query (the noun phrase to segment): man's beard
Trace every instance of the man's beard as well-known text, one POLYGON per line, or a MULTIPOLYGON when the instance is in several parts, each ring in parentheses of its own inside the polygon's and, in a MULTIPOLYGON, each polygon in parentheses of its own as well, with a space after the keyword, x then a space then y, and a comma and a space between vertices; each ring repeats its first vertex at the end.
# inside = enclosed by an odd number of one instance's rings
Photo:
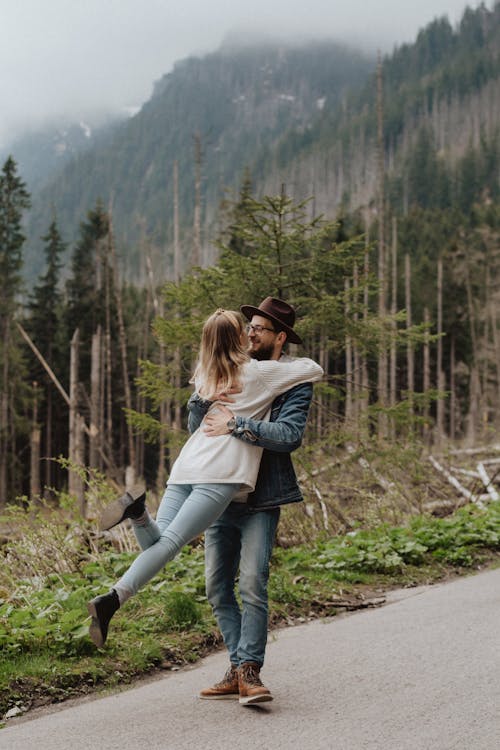
POLYGON ((265 346, 261 345, 258 350, 251 349, 249 353, 251 358, 255 359, 259 361, 266 361, 271 359, 274 353, 274 346, 272 343, 271 345, 265 346))

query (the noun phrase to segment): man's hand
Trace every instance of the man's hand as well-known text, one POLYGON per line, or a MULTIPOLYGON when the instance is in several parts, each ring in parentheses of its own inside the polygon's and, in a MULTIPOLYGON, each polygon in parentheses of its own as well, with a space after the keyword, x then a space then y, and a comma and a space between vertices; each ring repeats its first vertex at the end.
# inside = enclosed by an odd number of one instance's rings
POLYGON ((233 413, 226 407, 222 404, 218 404, 216 408, 210 411, 205 417, 203 423, 203 431, 209 436, 218 436, 230 433, 230 431, 227 426, 227 422, 234 417, 233 413))

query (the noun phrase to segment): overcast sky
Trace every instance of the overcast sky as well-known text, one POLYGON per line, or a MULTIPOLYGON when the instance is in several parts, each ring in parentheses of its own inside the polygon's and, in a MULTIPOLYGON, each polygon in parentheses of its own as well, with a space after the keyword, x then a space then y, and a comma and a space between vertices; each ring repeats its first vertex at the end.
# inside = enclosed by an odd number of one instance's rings
MULTIPOLYGON (((474 0, 324 0, 168 0, 0 0, 0 143, 10 141, 22 128, 38 126, 44 119, 68 116, 82 118, 91 117, 94 113, 115 111, 142 104, 151 94, 153 82, 171 69, 173 63, 191 54, 199 54, 215 50, 230 31, 264 31, 268 33, 320 35, 388 52, 397 44, 414 39, 420 28, 439 16, 447 15, 453 25, 459 20, 466 6, 476 8, 480 3, 474 0)), ((494 0, 488 0, 487 7, 491 7, 494 0)))

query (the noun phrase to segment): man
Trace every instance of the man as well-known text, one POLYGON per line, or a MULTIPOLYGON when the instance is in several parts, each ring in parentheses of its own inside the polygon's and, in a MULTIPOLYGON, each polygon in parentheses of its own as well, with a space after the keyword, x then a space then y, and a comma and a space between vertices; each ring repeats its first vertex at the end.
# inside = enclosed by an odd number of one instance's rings
MULTIPOLYGON (((219 404, 218 409, 206 414, 210 404, 195 393, 189 400, 189 430, 194 431, 205 417, 202 429, 212 436, 231 433, 235 438, 264 448, 255 490, 247 497, 239 497, 231 503, 223 514, 205 533, 206 577, 207 594, 229 653, 230 667, 220 682, 201 691, 200 697, 206 699, 238 698, 242 706, 272 700, 271 691, 261 682, 260 673, 264 661, 268 627, 268 592, 269 564, 275 539, 281 505, 302 500, 290 455, 301 444, 312 396, 312 384, 306 383, 295 387, 277 398, 272 405, 270 421, 259 421, 234 416, 227 406, 219 404), (239 569, 239 589, 242 605, 240 610, 235 594, 235 586, 239 569)), ((258 307, 246 305, 240 309, 248 320, 249 354, 260 360, 287 360, 283 348, 286 342, 303 343, 294 330, 295 311, 288 303, 268 296, 258 307)))

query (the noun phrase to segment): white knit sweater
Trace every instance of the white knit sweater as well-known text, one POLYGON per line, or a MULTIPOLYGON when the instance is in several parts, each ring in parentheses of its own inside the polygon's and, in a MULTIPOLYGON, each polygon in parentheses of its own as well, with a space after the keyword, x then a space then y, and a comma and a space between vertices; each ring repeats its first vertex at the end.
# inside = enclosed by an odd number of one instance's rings
MULTIPOLYGON (((255 487, 262 451, 257 447, 235 439, 229 434, 213 437, 207 436, 204 432, 204 421, 191 436, 183 447, 173 466, 168 484, 225 483, 240 484, 242 490, 252 491, 255 487)), ((301 383, 321 380, 323 369, 310 358, 296 358, 285 362, 251 360, 242 367, 241 376, 242 391, 234 396, 230 408, 235 415, 257 419, 268 419, 272 402, 278 395, 301 383)), ((217 408, 217 401, 210 406, 209 412, 217 408)), ((195 387, 199 391, 201 383, 196 382, 195 387)))

